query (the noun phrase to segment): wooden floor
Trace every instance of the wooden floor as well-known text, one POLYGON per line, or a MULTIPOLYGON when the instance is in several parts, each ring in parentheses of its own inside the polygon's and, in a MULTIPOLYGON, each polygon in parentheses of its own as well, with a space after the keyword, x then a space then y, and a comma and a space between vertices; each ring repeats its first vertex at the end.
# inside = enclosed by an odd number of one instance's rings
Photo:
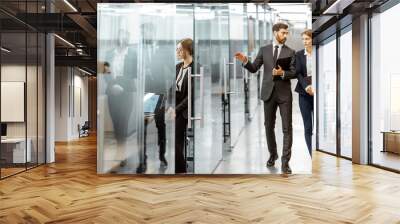
POLYGON ((96 171, 96 140, 92 137, 81 141, 57 145, 57 163, 37 168, 0 181, 0 223, 153 223, 308 223, 370 223, 377 224, 400 223, 400 175, 368 166, 352 165, 349 161, 340 159, 321 153, 316 153, 314 157, 312 175, 294 175, 288 177, 277 175, 196 176, 179 177, 175 176, 97 176, 96 171))

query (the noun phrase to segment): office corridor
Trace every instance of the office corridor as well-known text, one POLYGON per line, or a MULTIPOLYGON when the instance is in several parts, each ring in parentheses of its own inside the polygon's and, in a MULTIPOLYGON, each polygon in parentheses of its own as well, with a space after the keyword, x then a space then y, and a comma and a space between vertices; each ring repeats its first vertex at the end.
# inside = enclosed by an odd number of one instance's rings
POLYGON ((313 175, 293 175, 285 178, 279 175, 236 175, 169 176, 96 175, 96 141, 94 136, 66 144, 58 144, 56 149, 57 163, 45 165, 0 182, 0 223, 92 223, 96 222, 109 223, 209 223, 212 219, 214 223, 393 223, 400 221, 400 201, 392 199, 400 197, 400 181, 397 174, 368 166, 354 165, 349 161, 318 152, 313 156, 313 175))
MULTIPOLYGON (((266 163, 269 157, 264 125, 264 116, 263 105, 260 103, 255 111, 251 121, 244 127, 238 139, 233 139, 234 145, 231 152, 227 153, 226 152, 223 160, 216 169, 214 173, 219 174, 281 174, 281 159, 283 141, 282 126, 281 118, 278 110, 275 130, 278 153, 280 158, 276 162, 275 167, 270 168, 266 167, 266 163)), ((305 143, 303 123, 298 106, 293 101, 293 140, 292 155, 290 165, 294 173, 299 174, 310 174, 312 169, 312 163, 305 143)), ((294 100, 297 101, 297 97, 294 93, 294 100)))

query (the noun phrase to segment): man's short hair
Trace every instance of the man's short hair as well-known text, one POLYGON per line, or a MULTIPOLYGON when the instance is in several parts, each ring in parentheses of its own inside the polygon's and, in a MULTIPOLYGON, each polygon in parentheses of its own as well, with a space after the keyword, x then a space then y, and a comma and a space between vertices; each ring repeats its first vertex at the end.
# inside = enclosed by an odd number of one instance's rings
POLYGON ((288 25, 284 23, 279 22, 279 23, 274 24, 272 28, 272 31, 276 31, 277 32, 281 29, 288 29, 288 25))

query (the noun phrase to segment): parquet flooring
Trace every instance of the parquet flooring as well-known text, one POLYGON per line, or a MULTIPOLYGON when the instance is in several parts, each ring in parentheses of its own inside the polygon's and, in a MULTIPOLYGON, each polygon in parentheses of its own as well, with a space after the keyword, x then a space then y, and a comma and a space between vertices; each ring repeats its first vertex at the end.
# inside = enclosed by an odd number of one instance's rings
POLYGON ((210 176, 162 176, 96 175, 96 142, 94 136, 67 144, 57 144, 56 163, 40 167, 0 181, 0 223, 154 223, 308 223, 400 223, 400 175, 368 166, 353 165, 351 162, 318 152, 314 155, 312 175, 294 175, 290 176, 272 175, 226 175, 210 176))

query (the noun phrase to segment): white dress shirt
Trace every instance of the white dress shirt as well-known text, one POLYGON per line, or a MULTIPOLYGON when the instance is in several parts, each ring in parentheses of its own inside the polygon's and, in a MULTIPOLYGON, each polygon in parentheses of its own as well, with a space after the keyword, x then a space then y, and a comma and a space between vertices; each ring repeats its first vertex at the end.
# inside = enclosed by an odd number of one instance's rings
MULTIPOLYGON (((278 43, 275 38, 273 42, 272 54, 274 57, 275 46, 278 46, 278 54, 276 58, 278 59, 280 55, 281 49, 282 51, 283 44, 278 43)), ((285 71, 283 71, 283 73, 281 77, 284 78, 285 75, 285 71)))
MULTIPOLYGON (((305 56, 306 54, 306 64, 307 76, 311 76, 312 78, 312 65, 313 61, 312 54, 308 54, 306 48, 304 54, 305 56)), ((310 87, 311 89, 312 85, 308 85, 305 89, 307 91, 310 87)))

